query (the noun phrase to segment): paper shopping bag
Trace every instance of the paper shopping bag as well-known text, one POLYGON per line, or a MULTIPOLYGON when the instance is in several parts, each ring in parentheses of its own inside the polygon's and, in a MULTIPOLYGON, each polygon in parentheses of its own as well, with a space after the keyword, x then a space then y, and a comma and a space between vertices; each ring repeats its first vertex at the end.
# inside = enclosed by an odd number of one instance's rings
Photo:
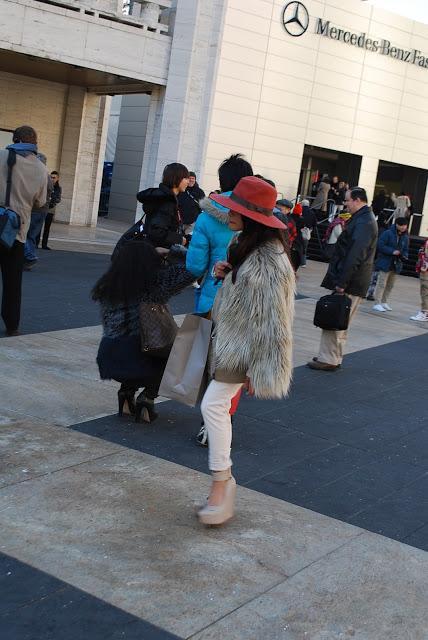
POLYGON ((187 315, 179 329, 171 350, 159 389, 159 394, 189 406, 194 407, 201 398, 206 388, 206 367, 211 337, 212 321, 195 315, 187 315))

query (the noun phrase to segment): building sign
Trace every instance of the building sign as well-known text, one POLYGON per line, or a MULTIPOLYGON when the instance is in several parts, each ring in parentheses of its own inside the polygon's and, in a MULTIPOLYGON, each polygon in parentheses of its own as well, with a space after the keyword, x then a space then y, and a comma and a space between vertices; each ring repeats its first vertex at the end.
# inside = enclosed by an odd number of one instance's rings
MULTIPOLYGON (((421 51, 416 49, 404 49, 396 46, 386 39, 375 39, 368 37, 366 33, 358 33, 332 25, 328 19, 316 18, 315 29, 316 34, 373 52, 428 69, 428 57, 422 55, 421 51)), ((288 3, 284 8, 282 14, 282 20, 285 31, 292 37, 298 37, 304 34, 308 29, 310 20, 308 12, 306 8, 301 2, 294 1, 288 3)))

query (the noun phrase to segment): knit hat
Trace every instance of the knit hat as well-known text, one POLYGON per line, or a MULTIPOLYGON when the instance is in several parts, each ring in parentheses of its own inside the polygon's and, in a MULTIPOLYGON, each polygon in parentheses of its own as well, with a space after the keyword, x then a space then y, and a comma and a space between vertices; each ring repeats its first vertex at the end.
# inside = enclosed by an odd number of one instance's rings
POLYGON ((293 210, 293 214, 300 215, 298 216, 302 215, 303 211, 301 203, 296 203, 293 210))

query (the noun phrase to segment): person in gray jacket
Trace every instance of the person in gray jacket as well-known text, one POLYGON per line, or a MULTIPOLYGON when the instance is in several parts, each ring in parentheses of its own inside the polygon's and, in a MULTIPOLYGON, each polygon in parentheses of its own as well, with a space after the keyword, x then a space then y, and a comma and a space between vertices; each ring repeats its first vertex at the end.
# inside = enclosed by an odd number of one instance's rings
POLYGON ((11 190, 9 208, 17 213, 20 219, 20 225, 15 242, 10 250, 0 244, 0 265, 2 273, 3 288, 1 314, 6 327, 6 334, 10 336, 17 335, 20 321, 22 276, 24 257, 24 246, 30 222, 31 212, 34 207, 40 207, 44 205, 47 199, 47 181, 48 173, 46 168, 37 156, 37 133, 31 126, 21 126, 13 132, 13 143, 5 149, 0 151, 0 205, 5 205, 8 170, 8 159, 10 155, 15 162, 12 169, 11 182, 11 190))
MULTIPOLYGON (((346 191, 345 202, 348 211, 352 216, 337 241, 330 262, 327 273, 321 285, 337 294, 347 294, 352 300, 350 323, 355 314, 361 299, 365 297, 370 281, 376 249, 378 231, 375 217, 367 202, 366 190, 358 186, 346 191)), ((322 330, 322 334, 318 356, 307 364, 312 369, 327 371, 333 371, 340 368, 343 357, 343 352, 347 338, 347 331, 322 330)))
POLYGON ((330 181, 329 177, 325 174, 322 178, 319 184, 315 198, 312 203, 311 208, 316 211, 319 211, 323 213, 327 213, 327 204, 328 196, 330 188, 330 181))

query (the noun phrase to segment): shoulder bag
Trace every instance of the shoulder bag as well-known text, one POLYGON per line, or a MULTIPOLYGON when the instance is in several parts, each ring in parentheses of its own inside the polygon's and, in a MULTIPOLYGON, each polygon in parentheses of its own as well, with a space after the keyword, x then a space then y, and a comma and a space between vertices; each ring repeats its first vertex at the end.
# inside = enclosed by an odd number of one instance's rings
POLYGON ((330 294, 320 298, 317 302, 313 321, 314 325, 325 330, 344 330, 348 329, 352 301, 350 297, 344 294, 330 294))
POLYGON ((153 357, 167 358, 175 339, 178 329, 174 319, 167 305, 165 304, 146 302, 141 302, 139 310, 141 342, 142 352, 153 357))
POLYGON ((12 171, 13 167, 16 162, 16 154, 14 150, 9 150, 8 161, 7 159, 8 170, 5 200, 4 206, 0 206, 0 244, 6 248, 11 249, 14 243, 21 224, 19 215, 14 211, 9 208, 12 180, 12 171))

